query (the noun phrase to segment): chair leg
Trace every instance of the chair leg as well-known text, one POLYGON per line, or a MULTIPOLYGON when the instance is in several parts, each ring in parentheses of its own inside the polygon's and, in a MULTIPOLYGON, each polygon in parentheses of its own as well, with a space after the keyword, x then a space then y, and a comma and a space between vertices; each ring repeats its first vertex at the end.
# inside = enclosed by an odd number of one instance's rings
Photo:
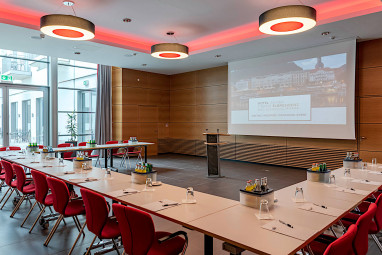
POLYGON ((29 233, 31 233, 33 229, 43 213, 46 207, 45 204, 42 209, 38 215, 30 230, 29 229, 29 233))
POLYGON ((13 188, 9 187, 4 195, 0 201, 0 205, 4 199, 8 193, 8 192, 13 188))
POLYGON ((78 231, 80 231, 80 227, 79 227, 77 222, 75 218, 73 217, 75 216, 72 217, 76 227, 77 227, 78 231))
POLYGON ((90 253, 90 251, 97 237, 96 235, 95 235, 89 247, 86 251, 85 255, 89 255, 90 253))
POLYGON ((11 196, 12 194, 15 190, 13 187, 9 195, 5 201, 0 209, 1 210, 2 210, 4 206, 7 202, 11 196))
POLYGON ((118 255, 120 255, 120 253, 118 249, 118 245, 116 243, 114 239, 111 239, 113 243, 113 245, 118 255))
POLYGON ((377 245, 381 252, 382 252, 382 245, 378 238, 375 234, 373 234, 371 235, 373 239, 377 245))
POLYGON ((37 203, 38 205, 37 199, 33 205, 24 219, 20 227, 23 227, 24 224, 30 215, 32 211, 36 205, 37 203))
MULTIPOLYGON (((77 216, 74 216, 75 220, 76 219, 78 226, 81 226, 80 222, 77 216)), ((85 238, 85 234, 83 231, 82 233, 85 238)), ((80 230, 80 229, 79 228, 79 230, 80 230)))
POLYGON ((18 203, 11 214, 10 217, 13 218, 13 217, 20 207, 22 203, 25 199, 26 195, 23 195, 20 199, 18 203))
POLYGON ((79 239, 79 238, 84 231, 84 229, 86 225, 86 220, 82 227, 72 247, 68 255, 71 255, 73 251, 73 250, 77 243, 79 239))
POLYGON ((44 243, 44 246, 48 246, 49 243, 54 234, 58 227, 60 223, 64 217, 65 216, 61 215, 60 216, 57 220, 54 226, 48 236, 44 243))

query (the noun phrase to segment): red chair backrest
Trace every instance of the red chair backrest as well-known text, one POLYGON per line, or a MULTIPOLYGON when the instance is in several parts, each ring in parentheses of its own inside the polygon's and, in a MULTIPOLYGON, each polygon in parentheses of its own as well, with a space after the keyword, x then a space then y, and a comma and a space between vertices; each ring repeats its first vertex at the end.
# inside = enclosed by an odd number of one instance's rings
POLYGON ((6 151, 6 147, 2 147, 1 146, 0 151, 6 151))
POLYGON ((330 244, 326 249, 323 255, 340 255, 338 254, 345 255, 354 255, 355 253, 352 244, 357 233, 357 226, 354 224, 349 227, 347 232, 342 236, 330 244))
POLYGON ((48 184, 46 178, 47 178, 45 174, 37 171, 35 170, 31 170, 31 173, 34 181, 35 187, 35 198, 38 202, 43 204, 45 203, 45 199, 48 193, 49 189, 48 184))
POLYGON ((44 145, 38 145, 39 149, 43 149, 44 147, 44 145))
POLYGON ((17 189, 22 192, 23 190, 24 185, 25 187, 26 175, 23 167, 17 164, 12 164, 13 170, 15 172, 17 181, 17 189))
POLYGON ((5 183, 9 186, 10 186, 12 181, 14 178, 14 173, 11 163, 10 163, 7 161, 3 160, 2 163, 3 166, 5 171, 5 183))
MULTIPOLYGON (((118 141, 107 141, 106 144, 114 144, 118 143, 118 141)), ((119 149, 120 148, 116 148, 115 150, 114 148, 112 154, 117 153, 119 149)))
POLYGON ((87 189, 82 188, 80 191, 84 202, 86 213, 86 219, 88 230, 98 236, 100 236, 101 232, 107 221, 109 212, 107 203, 104 197, 94 192, 87 189))
MULTIPOLYGON (((81 142, 77 145, 80 146, 86 146, 87 144, 87 142, 81 142)), ((93 150, 85 150, 83 151, 88 153, 88 157, 89 156, 91 155, 93 150)))
MULTIPOLYGON (((135 147, 128 147, 127 150, 129 152, 133 152, 135 149, 135 147)), ((124 140, 123 143, 127 143, 130 141, 128 140, 124 140)))
POLYGON ((69 195, 69 191, 66 185, 63 181, 49 177, 47 177, 47 180, 48 186, 52 192, 53 200, 53 206, 56 212, 61 213, 59 214, 64 214, 67 205, 69 201, 70 196, 69 195))
POLYGON ((375 203, 377 206, 376 215, 375 213, 374 220, 378 229, 378 232, 382 230, 382 194, 380 194, 377 198, 376 202, 375 203))
POLYGON ((369 207, 367 212, 360 216, 356 223, 357 227, 357 233, 354 240, 353 245, 354 250, 355 250, 357 255, 366 255, 366 254, 368 250, 368 234, 370 226, 372 220, 375 215, 377 208, 376 204, 372 203, 369 207))
POLYGON ((16 146, 9 146, 9 150, 12 151, 21 150, 21 148, 16 146))
POLYGON ((155 229, 154 224, 150 215, 142 211, 133 208, 118 204, 113 204, 113 211, 118 221, 124 247, 126 254, 133 255, 146 255, 150 249, 154 241, 155 233, 155 229))
MULTIPOLYGON (((72 156, 73 152, 64 152, 63 154, 63 158, 70 158, 72 156)), ((64 144, 58 144, 57 147, 70 147, 71 144, 67 143, 62 143, 64 144)))
POLYGON ((0 161, 0 167, 1 171, 0 169, 0 174, 4 174, 5 172, 4 167, 2 165, 2 161, 0 161))

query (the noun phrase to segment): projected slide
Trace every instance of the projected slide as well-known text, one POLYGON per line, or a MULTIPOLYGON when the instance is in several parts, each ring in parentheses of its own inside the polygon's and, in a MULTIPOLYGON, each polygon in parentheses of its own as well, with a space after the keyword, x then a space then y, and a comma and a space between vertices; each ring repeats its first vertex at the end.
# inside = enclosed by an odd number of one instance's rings
POLYGON ((344 42, 270 56, 229 63, 229 102, 229 133, 233 134, 254 135, 304 137, 350 139, 355 139, 354 114, 355 64, 355 40, 344 42))

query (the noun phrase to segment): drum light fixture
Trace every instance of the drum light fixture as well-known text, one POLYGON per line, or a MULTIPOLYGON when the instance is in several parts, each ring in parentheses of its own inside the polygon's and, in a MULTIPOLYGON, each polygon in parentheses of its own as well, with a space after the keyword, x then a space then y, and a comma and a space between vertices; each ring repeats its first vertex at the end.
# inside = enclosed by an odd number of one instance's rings
POLYGON ((303 32, 308 30, 312 28, 316 25, 316 11, 313 7, 302 5, 289 5, 275 8, 267 11, 261 14, 259 18, 259 30, 265 34, 276 35, 280 35, 293 34, 303 32))
POLYGON ((154 57, 162 59, 183 59, 188 57, 188 53, 189 51, 187 46, 177 43, 159 43, 161 44, 156 44, 151 47, 151 55, 154 57))

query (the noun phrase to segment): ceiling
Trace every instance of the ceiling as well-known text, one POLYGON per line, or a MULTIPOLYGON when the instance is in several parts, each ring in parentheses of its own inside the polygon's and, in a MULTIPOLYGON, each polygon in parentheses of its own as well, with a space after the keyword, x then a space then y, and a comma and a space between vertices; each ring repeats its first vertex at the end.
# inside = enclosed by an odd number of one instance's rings
POLYGON ((166 74, 172 74, 223 65, 230 61, 254 57, 318 45, 349 38, 355 38, 367 40, 382 37, 382 27, 379 23, 382 19, 382 5, 380 0, 302 0, 304 4, 314 6, 318 12, 318 26, 311 30, 300 34, 284 36, 269 36, 261 34, 258 30, 258 17, 262 12, 281 5, 300 4, 299 0, 173 0, 77 0, 74 8, 78 16, 91 20, 96 26, 96 38, 91 41, 81 42, 61 40, 49 37, 42 39, 34 39, 30 37, 39 37, 39 19, 42 15, 55 13, 66 14, 73 14, 71 8, 63 6, 61 0, 0 0, 0 29, 1 33, 0 48, 16 50, 49 55, 166 74), (152 44, 163 42, 178 42, 190 46, 190 57, 183 60, 164 60, 152 58, 148 53, 152 44), (176 38, 165 35, 167 31, 175 31, 176 38), (131 18, 133 22, 127 23, 121 22, 123 18, 131 18), (325 31, 331 31, 327 37, 320 34, 325 31), (79 51, 82 55, 74 55, 74 51, 79 51), (334 41, 329 37, 335 36, 334 41), (215 55, 222 55, 218 59, 215 55))

